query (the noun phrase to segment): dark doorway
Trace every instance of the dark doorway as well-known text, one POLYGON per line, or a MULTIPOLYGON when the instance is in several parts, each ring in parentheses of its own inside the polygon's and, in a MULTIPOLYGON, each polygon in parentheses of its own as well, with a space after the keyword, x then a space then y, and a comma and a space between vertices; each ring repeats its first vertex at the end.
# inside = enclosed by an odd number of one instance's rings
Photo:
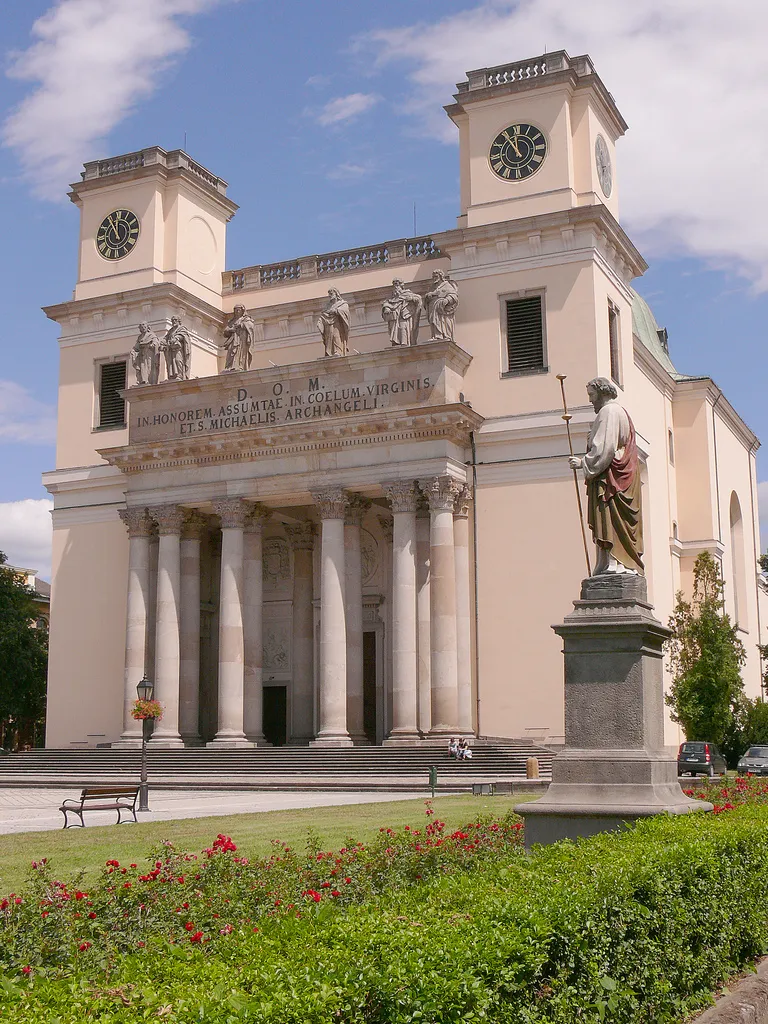
POLYGON ((376 733, 376 706, 377 702, 376 685, 377 678, 376 631, 365 631, 363 636, 363 728, 366 736, 370 743, 375 744, 377 740, 376 733))
POLYGON ((287 688, 283 686, 268 686, 263 688, 263 728, 265 739, 274 746, 280 746, 285 745, 287 736, 287 688))

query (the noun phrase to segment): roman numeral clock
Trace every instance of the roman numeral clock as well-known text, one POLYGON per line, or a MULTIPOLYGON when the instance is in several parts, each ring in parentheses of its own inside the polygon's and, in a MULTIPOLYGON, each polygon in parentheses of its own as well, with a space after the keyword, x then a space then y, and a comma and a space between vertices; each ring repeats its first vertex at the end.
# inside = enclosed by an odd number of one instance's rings
POLYGON ((139 237, 140 223, 136 214, 126 209, 118 209, 107 215, 100 224, 96 237, 97 250, 102 257, 108 260, 118 260, 123 258, 131 252, 139 237))
POLYGON ((521 180, 529 177, 539 169, 547 154, 547 141, 543 132, 537 126, 522 122, 511 125, 498 134, 491 144, 489 155, 489 162, 492 170, 499 177, 505 180, 521 180))

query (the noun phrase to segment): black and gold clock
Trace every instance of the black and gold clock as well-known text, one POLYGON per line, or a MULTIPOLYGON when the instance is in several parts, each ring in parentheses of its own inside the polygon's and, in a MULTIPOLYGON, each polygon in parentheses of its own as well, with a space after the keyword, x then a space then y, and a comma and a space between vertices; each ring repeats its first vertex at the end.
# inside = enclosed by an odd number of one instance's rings
POLYGON ((124 209, 119 209, 107 215, 100 225, 96 237, 97 250, 102 257, 109 260, 116 260, 121 259, 130 253, 138 240, 140 225, 138 217, 131 211, 124 209))
POLYGON ((547 155, 547 140, 542 131, 533 125, 526 123, 518 123, 509 126, 497 135, 490 147, 489 160, 493 172, 502 179, 512 181, 528 178, 538 170, 547 155))

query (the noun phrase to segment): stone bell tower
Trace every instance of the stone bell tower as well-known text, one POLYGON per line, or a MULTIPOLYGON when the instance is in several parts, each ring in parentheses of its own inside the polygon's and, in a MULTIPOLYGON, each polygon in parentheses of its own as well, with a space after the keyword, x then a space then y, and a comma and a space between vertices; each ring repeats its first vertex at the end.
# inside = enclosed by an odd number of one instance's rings
POLYGON ((454 103, 444 108, 459 129, 461 210, 458 227, 471 227, 600 203, 604 204, 618 221, 618 202, 614 165, 614 146, 628 128, 613 99, 598 76, 588 55, 572 58, 563 50, 535 58, 467 73, 467 81, 458 84, 454 103))
POLYGON ((179 150, 168 151, 156 146, 132 154, 86 163, 81 181, 73 185, 69 197, 81 210, 78 277, 74 299, 87 299, 117 292, 127 292, 163 283, 175 285, 221 309, 221 275, 225 267, 225 226, 238 208, 226 195, 227 183, 179 150))

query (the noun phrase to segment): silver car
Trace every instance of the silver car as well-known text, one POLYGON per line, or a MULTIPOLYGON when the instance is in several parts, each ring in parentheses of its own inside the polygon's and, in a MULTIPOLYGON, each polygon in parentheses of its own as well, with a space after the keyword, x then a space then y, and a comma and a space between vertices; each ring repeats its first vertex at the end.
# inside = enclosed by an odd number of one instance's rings
POLYGON ((742 776, 757 776, 764 775, 768 776, 768 745, 757 745, 750 747, 740 759, 737 766, 738 774, 742 776))

